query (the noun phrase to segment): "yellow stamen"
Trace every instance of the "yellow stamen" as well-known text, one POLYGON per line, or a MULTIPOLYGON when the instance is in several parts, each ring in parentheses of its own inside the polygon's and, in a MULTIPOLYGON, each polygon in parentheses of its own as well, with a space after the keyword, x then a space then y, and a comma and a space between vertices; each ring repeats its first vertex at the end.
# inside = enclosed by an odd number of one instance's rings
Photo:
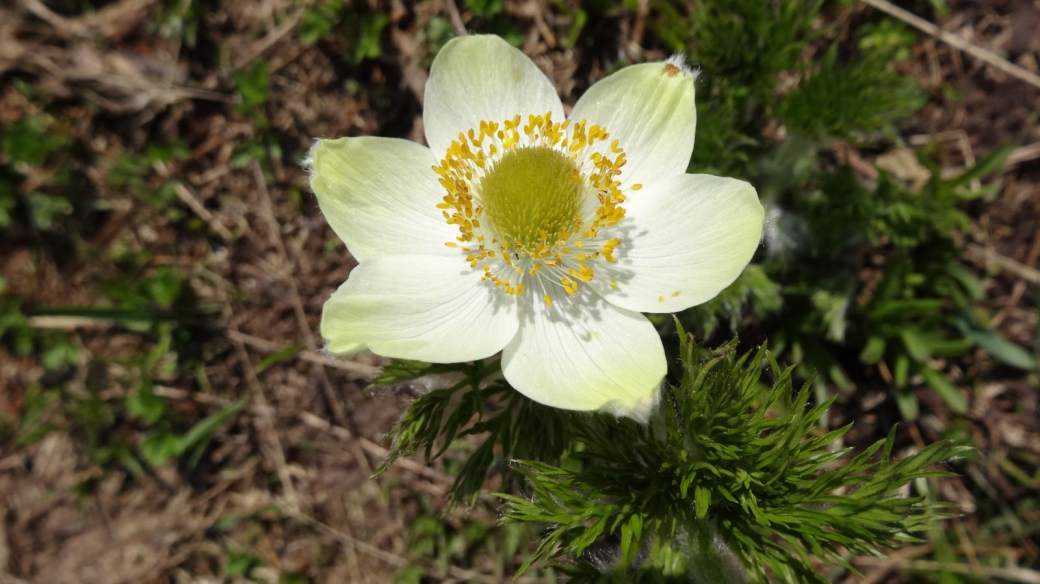
MULTIPOLYGON (((569 295, 575 295, 580 285, 594 280, 596 261, 618 262, 615 252, 622 243, 620 237, 599 241, 600 234, 624 219, 626 194, 621 191, 621 172, 628 159, 619 140, 612 138, 607 128, 582 121, 553 122, 551 113, 495 121, 480 121, 477 127, 460 132, 434 170, 446 194, 437 206, 447 223, 458 228, 457 242, 446 242, 448 248, 461 248, 471 266, 484 271, 484 279, 512 296, 522 295, 526 278, 537 278, 544 267, 553 274, 569 295), (503 264, 510 270, 495 268, 503 264), (591 253, 582 252, 589 246, 591 253)), ((643 185, 631 185, 630 192, 638 191, 643 185)), ((551 299, 545 295, 546 304, 551 306, 551 299)))
POLYGON ((576 294, 577 290, 577 282, 567 277, 562 277, 561 281, 567 294, 572 296, 576 294))

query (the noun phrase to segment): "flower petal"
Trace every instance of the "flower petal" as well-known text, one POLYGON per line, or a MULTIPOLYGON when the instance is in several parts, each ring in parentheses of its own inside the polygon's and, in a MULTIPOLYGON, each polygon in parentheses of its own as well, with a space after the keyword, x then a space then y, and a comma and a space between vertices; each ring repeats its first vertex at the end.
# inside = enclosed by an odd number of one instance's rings
POLYGON ((645 421, 656 404, 658 390, 667 368, 662 342, 654 326, 640 314, 612 306, 591 292, 581 292, 573 298, 556 292, 551 308, 537 295, 524 295, 520 302, 520 332, 503 350, 502 371, 507 381, 516 389, 532 400, 558 408, 583 411, 600 410, 645 421))
POLYGON ((457 255, 457 251, 444 246, 458 235, 458 229, 446 222, 436 205, 441 203, 444 191, 431 167, 436 161, 428 148, 407 140, 373 137, 357 137, 318 141, 308 159, 314 171, 310 182, 328 222, 356 259, 362 261, 375 254, 398 254, 457 255))
POLYGON ((646 184, 655 180, 685 173, 693 151, 696 121, 694 78, 685 69, 670 61, 629 66, 597 82, 578 100, 569 117, 576 122, 586 119, 590 126, 594 124, 604 127, 612 139, 617 139, 620 147, 625 151, 627 162, 620 177, 622 190, 626 190, 634 183, 646 184))
POLYGON ((683 175, 655 183, 630 197, 626 203, 626 217, 618 226, 623 230, 622 243, 615 252, 619 262, 607 265, 601 278, 599 267, 592 284, 611 304, 634 311, 655 313, 679 311, 709 300, 734 281, 751 259, 760 242, 764 212, 753 186, 743 181, 706 175, 683 175))
POLYGON ((345 353, 367 348, 382 356, 440 363, 460 362, 485 358, 499 352, 515 335, 519 325, 515 301, 480 280, 482 272, 473 269, 460 257, 418 256, 379 256, 370 257, 353 270, 348 279, 325 304, 321 324, 321 335, 328 340, 327 350, 333 353, 345 353))
POLYGON ((474 35, 456 38, 447 43, 435 57, 425 91, 423 119, 427 141, 438 159, 446 153, 452 141, 457 139, 459 133, 478 129, 481 121, 502 122, 519 114, 526 123, 527 115, 543 115, 550 111, 555 120, 562 122, 564 118, 563 107, 552 83, 527 56, 497 36, 474 35))

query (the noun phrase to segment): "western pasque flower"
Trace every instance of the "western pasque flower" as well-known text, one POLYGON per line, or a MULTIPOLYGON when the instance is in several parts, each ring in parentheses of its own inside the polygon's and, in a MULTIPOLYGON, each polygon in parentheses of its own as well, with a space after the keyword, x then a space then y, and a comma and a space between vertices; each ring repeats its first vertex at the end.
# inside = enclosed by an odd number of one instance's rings
POLYGON ((522 53, 495 36, 467 36, 451 40, 435 58, 426 88, 423 122, 429 147, 398 139, 363 137, 320 140, 311 152, 312 186, 328 222, 360 263, 325 305, 320 328, 330 353, 345 354, 367 349, 382 356, 436 362, 459 362, 486 358, 501 351, 503 376, 517 390, 535 401, 568 410, 603 410, 644 420, 653 407, 667 367, 661 338, 642 312, 676 312, 710 299, 732 282, 749 262, 762 236, 763 211, 754 188, 745 181, 685 173, 693 149, 696 118, 693 75, 678 60, 629 66, 591 86, 567 116, 550 80, 522 53))

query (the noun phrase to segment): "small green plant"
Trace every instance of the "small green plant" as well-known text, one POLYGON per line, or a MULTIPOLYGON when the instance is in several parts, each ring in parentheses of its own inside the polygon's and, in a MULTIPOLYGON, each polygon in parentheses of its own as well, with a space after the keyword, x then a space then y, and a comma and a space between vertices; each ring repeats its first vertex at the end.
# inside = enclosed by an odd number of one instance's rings
POLYGON ((175 189, 175 182, 159 175, 156 170, 156 164, 180 162, 189 159, 190 153, 186 145, 178 141, 164 145, 150 145, 143 153, 125 152, 116 157, 107 177, 110 185, 122 189, 151 206, 164 211, 167 219, 175 221, 183 218, 187 215, 181 207, 175 189))
POLYGON ((266 61, 258 61, 252 67, 236 71, 233 75, 235 87, 241 97, 241 101, 237 107, 240 113, 247 115, 254 112, 256 108, 265 104, 268 100, 269 82, 269 69, 266 61))
POLYGON ((894 74, 888 68, 891 62, 888 54, 875 49, 848 63, 843 63, 839 57, 838 46, 834 43, 820 61, 812 66, 811 71, 803 71, 800 84, 777 104, 775 114, 786 125, 789 132, 820 138, 846 138, 855 133, 868 132, 890 128, 893 122, 917 111, 925 102, 923 93, 913 79, 894 74))
POLYGON ((6 180, 0 179, 0 230, 10 226, 14 220, 13 211, 17 205, 16 193, 13 184, 6 180))
POLYGON ((736 330, 741 318, 751 317, 781 357, 795 364, 801 379, 815 378, 819 399, 830 393, 828 382, 849 393, 859 380, 849 370, 867 363, 890 388, 905 418, 916 419, 918 408, 914 385, 930 386, 954 412, 965 412, 968 405, 962 390, 947 378, 942 361, 982 347, 1002 363, 1028 370, 1036 365, 1024 350, 1004 340, 985 324, 981 283, 960 261, 958 239, 971 223, 962 206, 1000 188, 991 178, 1001 169, 1009 149, 1001 147, 958 176, 943 179, 928 149, 918 153, 919 164, 932 178, 915 188, 879 168, 877 180, 866 180, 846 165, 829 162, 836 139, 882 149, 898 138, 895 125, 918 109, 926 98, 914 80, 899 74, 893 66, 908 55, 913 38, 902 26, 886 20, 849 25, 861 42, 851 46, 820 23, 822 2, 724 2, 701 0, 690 20, 690 30, 684 41, 702 72, 698 89, 699 133, 690 171, 730 174, 751 179, 772 215, 760 263, 710 303, 679 315, 685 326, 707 340, 725 328, 736 330), (820 57, 803 59, 811 45, 820 57), (736 44, 756 47, 750 51, 734 50, 736 44), (981 179, 990 181, 985 188, 972 188, 981 179))
POLYGON ((0 143, 0 230, 17 227, 19 217, 26 217, 31 228, 41 231, 50 231, 60 227, 63 220, 75 212, 69 194, 82 186, 83 176, 66 164, 70 142, 68 131, 57 121, 43 114, 27 114, 2 129, 0 143), (45 180, 33 182, 32 191, 25 187, 24 177, 32 169, 45 169, 45 180))
POLYGON ((462 376, 460 381, 449 387, 432 391, 417 399, 390 433, 391 451, 380 471, 386 470, 397 458, 421 451, 428 461, 442 456, 456 439, 469 435, 484 436, 483 440, 458 471, 451 493, 452 501, 473 503, 483 487, 489 472, 501 473, 506 470, 504 462, 512 458, 556 459, 566 446, 566 413, 528 400, 498 378, 498 363, 465 365, 431 365, 417 362, 397 361, 386 367, 371 387, 377 387, 401 383, 425 375, 436 374, 462 376))
POLYGON ((324 0, 308 6, 304 12, 301 25, 301 38, 305 44, 312 45, 324 39, 334 38, 342 44, 344 59, 351 65, 360 65, 364 60, 378 58, 382 53, 380 38, 383 30, 389 22, 388 16, 381 11, 372 10, 365 2, 354 0, 324 0))
MULTIPOLYGON (((896 492, 924 478, 946 473, 930 469, 971 450, 945 441, 898 460, 896 432, 860 453, 835 447, 849 428, 825 431, 833 386, 851 392, 867 370, 890 381, 895 400, 909 421, 917 414, 914 386, 930 386, 954 412, 966 412, 965 393, 946 377, 946 360, 988 343, 1003 355, 996 359, 1026 367, 1029 355, 997 337, 980 317, 981 284, 959 259, 959 235, 969 223, 963 204, 994 191, 970 187, 1000 169, 1006 150, 997 151, 961 176, 944 179, 936 167, 923 185, 912 186, 879 168, 877 180, 867 180, 835 155, 849 142, 880 150, 899 142, 897 124, 924 104, 924 92, 894 66, 909 55, 914 37, 892 22, 853 22, 847 32, 820 26, 824 2, 728 2, 701 0, 688 16, 678 2, 654 2, 647 23, 660 45, 687 52, 702 72, 698 81, 698 145, 688 170, 748 177, 773 214, 761 259, 713 301, 681 314, 677 324, 661 317, 653 321, 666 337, 687 327, 709 340, 747 324, 793 367, 782 368, 767 350, 738 357, 733 342, 715 350, 700 350, 684 338, 673 376, 683 380, 667 391, 649 427, 602 417, 539 410, 499 385, 494 364, 451 367, 397 363, 377 384, 396 383, 427 372, 453 377, 455 385, 420 396, 394 429, 391 459, 417 451, 435 459, 466 435, 469 455, 453 488, 453 500, 472 502, 488 475, 500 475, 507 486, 521 476, 522 496, 503 489, 508 521, 544 527, 542 545, 526 566, 542 560, 578 582, 700 582, 759 581, 824 582, 810 557, 850 569, 845 554, 877 554, 931 534, 949 509, 920 490, 909 498, 896 492), (509 438, 514 427, 542 444, 527 458, 509 438)), ((581 5, 583 17, 603 17, 614 10, 591 2, 581 5)), ((570 44, 588 43, 583 22, 570 44)), ((931 152, 924 151, 920 163, 930 168, 931 152)))
POLYGON ((45 368, 57 370, 79 361, 80 349, 62 331, 32 328, 29 316, 74 316, 109 320, 153 340, 148 349, 118 357, 95 355, 83 365, 87 371, 82 388, 72 391, 61 377, 53 385, 36 387, 26 395, 26 406, 14 434, 21 447, 39 441, 57 427, 78 437, 90 462, 106 469, 121 468, 138 478, 173 459, 191 469, 198 464, 218 430, 243 409, 246 400, 231 401, 202 419, 194 420, 178 414, 156 390, 183 373, 202 368, 199 338, 177 319, 204 314, 183 274, 169 265, 145 274, 127 275, 102 284, 100 289, 110 297, 112 307, 35 307, 0 295, 0 341, 9 344, 17 354, 34 356, 45 368), (118 378, 123 397, 112 397, 107 381, 109 368, 116 365, 124 372, 118 378), (118 430, 126 426, 137 427, 139 431, 128 435, 118 430))
MULTIPOLYGON (((780 0, 776 2, 759 2, 755 0, 738 0, 726 2, 715 0, 700 0, 692 15, 689 33, 685 40, 692 45, 697 64, 716 81, 725 80, 725 93, 738 98, 748 96, 760 100, 767 99, 776 83, 776 73, 798 68, 802 53, 820 32, 814 26, 814 21, 820 12, 823 0, 780 0)), ((687 43, 672 48, 676 50, 687 50, 687 43)))
POLYGON ((950 179, 940 179, 938 169, 918 192, 882 170, 873 186, 858 180, 848 166, 820 175, 817 188, 793 195, 780 216, 788 241, 774 244, 765 264, 770 274, 786 284, 785 313, 796 307, 799 319, 777 318, 778 329, 771 337, 775 344, 803 366, 803 377, 817 370, 823 380, 829 380, 848 390, 852 386, 836 348, 843 345, 857 352, 862 362, 875 367, 890 385, 905 419, 916 419, 918 407, 911 380, 918 379, 935 391, 954 412, 964 413, 968 407, 964 396, 942 371, 940 359, 963 355, 977 345, 992 352, 996 358, 1017 368, 1033 368, 1025 351, 1004 341, 981 320, 982 283, 961 262, 954 236, 967 228, 970 219, 958 208, 965 202, 981 196, 989 189, 969 190, 967 185, 1001 167, 1008 150, 1002 148, 981 161, 975 168, 950 179), (859 274, 868 269, 877 273, 876 279, 862 280, 859 274), (869 244, 873 261, 862 253, 869 244), (871 266, 881 252, 883 264, 871 266))
MULTIPOLYGON (((540 549, 525 566, 539 560, 574 558, 585 564, 590 546, 608 536, 617 543, 608 563, 600 563, 595 571, 620 575, 631 569, 652 570, 666 577, 683 576, 694 582, 741 582, 746 577, 765 582, 769 573, 789 582, 828 582, 808 559, 812 557, 848 567, 842 552, 871 553, 906 543, 946 513, 946 506, 899 494, 897 489, 918 478, 948 474, 928 467, 965 454, 970 448, 943 441, 900 460, 893 459, 896 431, 862 452, 832 447, 851 426, 825 433, 817 430, 817 422, 831 402, 809 406, 811 385, 794 389, 791 368, 782 369, 765 349, 738 357, 733 342, 711 352, 697 349, 691 338, 681 342, 683 373, 681 383, 666 390, 659 414, 648 426, 594 416, 572 426, 573 440, 582 446, 567 453, 569 462, 557 465, 541 461, 516 461, 513 466, 528 479, 529 496, 499 495, 509 503, 505 521, 548 525, 540 549), (762 388, 763 375, 773 378, 762 388)), ((578 582, 594 581, 586 570, 578 582)), ((581 577, 583 569, 563 568, 581 577)))
POLYGON ((421 396, 390 435, 394 443, 388 465, 399 455, 424 448, 428 459, 441 456, 455 439, 473 433, 486 437, 462 466, 452 490, 452 500, 473 502, 489 471, 511 460, 506 485, 514 471, 524 478, 523 496, 499 494, 508 504, 506 522, 547 526, 540 546, 518 573, 539 561, 553 561, 552 566, 582 582, 601 582, 607 573, 621 583, 623 574, 644 573, 633 581, 668 581, 739 582, 745 575, 764 582, 768 570, 787 581, 824 582, 811 565, 810 556, 844 566, 841 549, 869 554, 910 541, 946 513, 946 506, 898 494, 898 490, 915 479, 947 474, 929 467, 964 454, 970 449, 944 441, 900 460, 893 459, 896 432, 862 452, 832 447, 851 427, 823 433, 817 423, 833 400, 811 406, 812 383, 795 389, 792 368, 781 368, 766 349, 738 357, 734 341, 715 350, 699 350, 678 325, 681 341, 681 383, 664 389, 659 410, 648 426, 605 416, 542 410, 515 392, 506 393, 487 366, 423 366, 396 362, 377 383, 400 382, 422 373, 463 374, 457 385, 421 396))
POLYGON ((161 37, 168 38, 182 38, 187 47, 193 48, 197 45, 199 28, 204 14, 205 4, 198 0, 163 0, 161 11, 153 25, 161 37))
MULTIPOLYGON (((526 525, 491 524, 485 517, 469 512, 464 516, 458 513, 446 513, 424 495, 417 495, 421 509, 420 514, 409 525, 406 536, 409 553, 416 558, 421 558, 425 565, 432 564, 439 572, 448 572, 450 567, 478 567, 483 572, 489 572, 497 578, 507 578, 515 569, 518 557, 526 557, 533 549, 534 532, 526 525)), ((395 580, 396 584, 418 584, 429 570, 426 566, 413 563, 400 569, 395 580)), ((550 570, 541 576, 551 580, 553 574, 550 570)))
POLYGON ((0 142, 0 148, 7 158, 9 163, 16 166, 20 164, 32 166, 40 166, 44 164, 52 153, 57 153, 69 144, 70 139, 67 133, 61 132, 54 120, 39 114, 29 114, 19 119, 4 129, 4 135, 0 142))
POLYGON ((476 15, 485 18, 495 16, 502 12, 504 5, 504 0, 465 0, 465 6, 476 15))
POLYGON ((298 572, 283 572, 279 570, 277 580, 270 580, 253 573, 258 569, 268 567, 264 560, 252 553, 227 549, 225 553, 223 565, 223 573, 226 578, 244 579, 251 582, 272 582, 276 584, 309 584, 313 581, 306 574, 298 572))

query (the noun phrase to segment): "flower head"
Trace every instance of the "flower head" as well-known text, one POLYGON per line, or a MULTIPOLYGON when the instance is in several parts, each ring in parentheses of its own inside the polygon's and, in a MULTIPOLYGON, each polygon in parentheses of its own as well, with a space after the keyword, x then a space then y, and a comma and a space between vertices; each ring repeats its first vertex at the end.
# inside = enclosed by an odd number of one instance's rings
POLYGON ((551 83, 525 55, 495 36, 467 36, 450 41, 435 58, 425 92, 424 127, 429 148, 404 140, 369 137, 320 140, 311 153, 312 186, 328 222, 360 263, 325 305, 320 329, 330 352, 341 354, 367 349, 384 356, 435 362, 458 362, 485 358, 502 351, 502 374, 513 387, 533 400, 564 409, 601 410, 644 419, 653 408, 666 365, 662 343, 654 327, 640 312, 674 312, 707 301, 735 279, 750 260, 762 235, 763 211, 753 186, 735 179, 684 174, 693 149, 696 118, 692 75, 677 61, 629 66, 597 83, 584 94, 567 117, 551 83))

